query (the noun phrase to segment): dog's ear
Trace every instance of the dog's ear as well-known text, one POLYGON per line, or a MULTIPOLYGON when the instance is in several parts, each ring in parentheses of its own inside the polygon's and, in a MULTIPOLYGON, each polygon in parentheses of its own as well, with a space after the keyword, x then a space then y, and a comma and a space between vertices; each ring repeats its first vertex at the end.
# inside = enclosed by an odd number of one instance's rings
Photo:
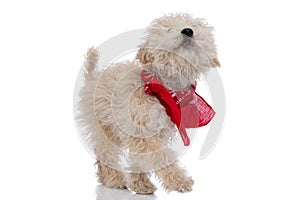
POLYGON ((148 64, 152 63, 154 59, 151 54, 150 49, 151 48, 142 48, 144 47, 140 48, 138 52, 137 51, 136 59, 137 59, 143 64, 148 64))
POLYGON ((217 58, 213 58, 212 61, 212 65, 215 67, 221 67, 219 60, 217 58))

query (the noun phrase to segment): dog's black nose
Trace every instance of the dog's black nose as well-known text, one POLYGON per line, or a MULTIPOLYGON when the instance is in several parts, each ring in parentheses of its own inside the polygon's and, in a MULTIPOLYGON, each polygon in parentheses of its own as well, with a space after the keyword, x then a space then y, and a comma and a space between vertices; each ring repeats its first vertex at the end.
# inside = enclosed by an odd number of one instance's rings
POLYGON ((185 28, 180 32, 183 34, 189 37, 192 37, 193 35, 193 30, 189 28, 185 28))

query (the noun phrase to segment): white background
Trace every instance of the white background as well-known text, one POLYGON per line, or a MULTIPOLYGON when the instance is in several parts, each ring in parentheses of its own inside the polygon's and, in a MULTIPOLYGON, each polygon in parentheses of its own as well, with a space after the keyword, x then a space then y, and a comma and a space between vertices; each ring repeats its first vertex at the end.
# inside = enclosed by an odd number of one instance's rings
POLYGON ((112 199, 291 199, 300 199, 300 129, 299 117, 300 109, 299 84, 299 53, 300 37, 299 22, 300 16, 297 1, 192 1, 157 0, 145 1, 53 1, 12 1, 0 2, 0 134, 0 199, 104 199, 113 195, 112 199), (72 115, 72 98, 76 77, 83 62, 86 49, 93 45, 97 46, 107 39, 122 32, 147 26, 151 20, 166 12, 186 11, 205 19, 215 27, 220 60, 222 67, 219 71, 225 88, 227 109, 225 124, 221 139, 212 153, 205 160, 198 160, 201 144, 195 144, 182 160, 196 181, 193 192, 186 194, 173 193, 167 194, 161 189, 153 196, 140 197, 132 195, 128 192, 113 191, 97 186, 93 158, 86 152, 77 136, 72 115))

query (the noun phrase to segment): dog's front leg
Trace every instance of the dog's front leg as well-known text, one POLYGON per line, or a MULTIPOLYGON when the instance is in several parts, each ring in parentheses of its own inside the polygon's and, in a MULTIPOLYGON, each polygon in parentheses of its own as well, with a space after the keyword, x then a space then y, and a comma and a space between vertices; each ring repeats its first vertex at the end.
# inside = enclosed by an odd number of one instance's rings
POLYGON ((194 182, 190 176, 188 176, 186 170, 180 167, 178 163, 176 162, 175 162, 163 168, 156 170, 155 173, 157 178, 162 181, 162 185, 167 191, 171 191, 188 192, 192 190, 192 185, 193 187, 194 182))
POLYGON ((171 149, 166 146, 160 141, 153 138, 154 139, 148 139, 143 143, 140 144, 143 146, 142 151, 135 151, 130 157, 131 167, 139 167, 133 170, 133 171, 154 172, 157 178, 162 182, 162 186, 168 191, 173 191, 186 192, 191 191, 193 186, 194 182, 190 176, 188 176, 186 170, 181 167, 178 162, 176 154, 171 149))

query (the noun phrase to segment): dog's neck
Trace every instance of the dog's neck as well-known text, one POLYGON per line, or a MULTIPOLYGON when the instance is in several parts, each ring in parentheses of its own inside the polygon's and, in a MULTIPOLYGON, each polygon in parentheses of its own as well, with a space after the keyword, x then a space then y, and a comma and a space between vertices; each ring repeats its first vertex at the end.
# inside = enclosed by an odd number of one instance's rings
POLYGON ((154 76, 158 78, 167 89, 172 90, 180 91, 181 90, 188 90, 192 87, 190 86, 195 84, 195 80, 189 80, 181 74, 173 69, 173 68, 169 66, 165 66, 152 64, 143 67, 147 72, 150 76, 154 76))

